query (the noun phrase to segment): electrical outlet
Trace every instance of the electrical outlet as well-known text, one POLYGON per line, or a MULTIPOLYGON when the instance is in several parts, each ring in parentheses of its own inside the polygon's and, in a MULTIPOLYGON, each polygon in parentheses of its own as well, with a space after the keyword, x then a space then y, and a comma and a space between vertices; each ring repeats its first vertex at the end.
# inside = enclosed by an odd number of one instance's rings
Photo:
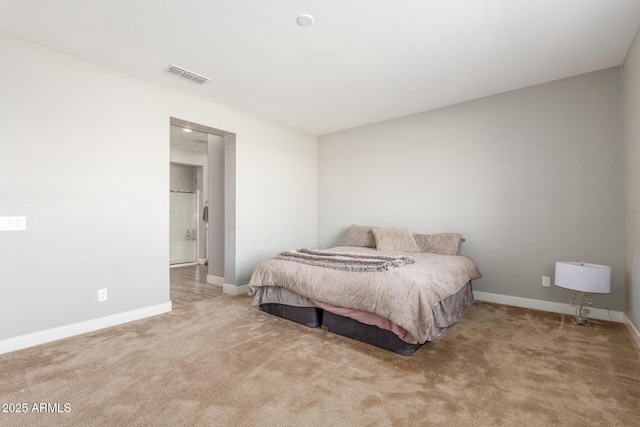
POLYGON ((551 285, 550 277, 548 276, 543 276, 542 279, 542 286, 545 287, 550 287, 551 285))
POLYGON ((99 289, 98 292, 98 302, 102 302, 107 301, 107 290, 106 288, 104 289, 99 289))

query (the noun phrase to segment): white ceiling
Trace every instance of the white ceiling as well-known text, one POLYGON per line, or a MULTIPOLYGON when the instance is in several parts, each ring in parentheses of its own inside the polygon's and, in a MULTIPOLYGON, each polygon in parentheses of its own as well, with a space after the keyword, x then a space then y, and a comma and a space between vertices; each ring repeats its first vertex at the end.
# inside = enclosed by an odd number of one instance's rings
POLYGON ((321 134, 414 113, 621 64, 640 22, 640 0, 184 0, 0 0, 0 32, 29 40, 124 73, 315 134, 321 134), (202 86, 162 71, 171 62, 213 79, 202 86), (296 17, 304 12, 315 16, 315 23, 307 28, 296 25, 296 17))

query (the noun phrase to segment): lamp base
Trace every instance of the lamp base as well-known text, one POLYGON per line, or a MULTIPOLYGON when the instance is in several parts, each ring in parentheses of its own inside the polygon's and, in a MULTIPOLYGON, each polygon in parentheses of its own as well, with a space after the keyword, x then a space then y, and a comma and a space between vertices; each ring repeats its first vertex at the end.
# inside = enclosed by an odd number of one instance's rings
POLYGON ((590 324, 588 319, 589 318, 576 316, 572 318, 572 323, 578 326, 590 326, 590 324))
POLYGON ((589 326, 589 322, 588 317, 591 311, 589 307, 593 306, 593 301, 590 297, 590 294, 586 292, 570 292, 571 298, 570 305, 576 308, 576 315, 572 319, 573 324, 580 326, 589 326))

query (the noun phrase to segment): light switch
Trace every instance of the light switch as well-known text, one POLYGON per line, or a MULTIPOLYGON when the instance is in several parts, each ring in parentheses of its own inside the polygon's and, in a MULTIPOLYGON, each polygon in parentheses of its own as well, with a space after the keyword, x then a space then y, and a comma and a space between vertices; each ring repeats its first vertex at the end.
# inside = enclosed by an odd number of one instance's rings
POLYGON ((26 216, 16 216, 14 217, 0 217, 0 231, 17 231, 26 230, 26 216))

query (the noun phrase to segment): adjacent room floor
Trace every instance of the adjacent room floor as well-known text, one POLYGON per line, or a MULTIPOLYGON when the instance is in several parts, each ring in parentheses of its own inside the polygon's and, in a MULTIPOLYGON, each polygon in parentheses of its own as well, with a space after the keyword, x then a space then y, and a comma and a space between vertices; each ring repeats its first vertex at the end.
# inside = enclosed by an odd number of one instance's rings
POLYGON ((176 267, 170 268, 170 298, 174 307, 195 302, 214 297, 222 296, 223 292, 222 287, 207 283, 207 266, 198 264, 181 267, 176 267))

